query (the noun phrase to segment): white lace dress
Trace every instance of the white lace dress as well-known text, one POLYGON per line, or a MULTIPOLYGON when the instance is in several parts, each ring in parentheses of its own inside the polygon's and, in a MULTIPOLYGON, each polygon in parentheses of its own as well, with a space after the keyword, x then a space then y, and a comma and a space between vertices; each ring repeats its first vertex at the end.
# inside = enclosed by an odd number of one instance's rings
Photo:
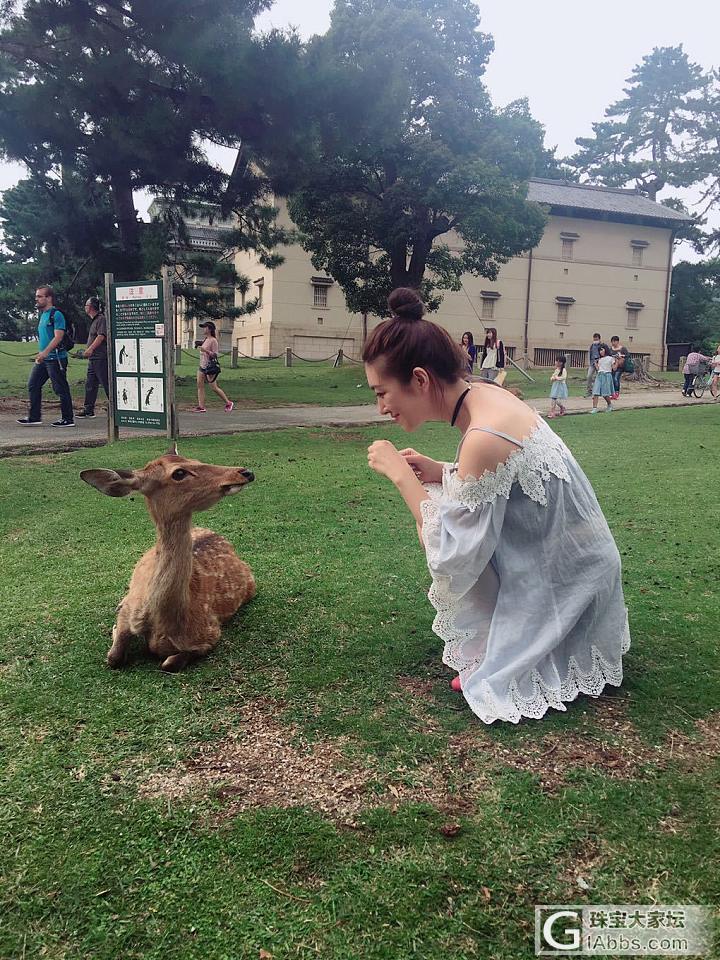
POLYGON ((445 642, 443 661, 460 674, 463 694, 474 713, 487 724, 499 719, 517 723, 522 717, 541 718, 550 706, 561 710, 581 692, 597 697, 608 683, 619 687, 622 681, 622 654, 630 648, 630 636, 623 594, 620 555, 590 483, 563 441, 538 417, 538 425, 524 443, 490 429, 484 430, 516 444, 518 448, 494 471, 460 480, 456 463, 443 465, 443 483, 426 486, 431 497, 422 503, 422 534, 433 582, 428 596, 437 612, 432 629, 445 642))

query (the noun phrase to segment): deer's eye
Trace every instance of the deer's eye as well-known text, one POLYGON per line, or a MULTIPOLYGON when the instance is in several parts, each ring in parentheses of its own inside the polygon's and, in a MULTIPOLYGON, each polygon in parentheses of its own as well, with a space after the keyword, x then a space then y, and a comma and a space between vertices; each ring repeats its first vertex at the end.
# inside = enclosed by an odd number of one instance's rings
POLYGON ((171 476, 173 480, 177 481, 181 481, 188 475, 187 471, 181 468, 178 468, 173 472, 171 476))

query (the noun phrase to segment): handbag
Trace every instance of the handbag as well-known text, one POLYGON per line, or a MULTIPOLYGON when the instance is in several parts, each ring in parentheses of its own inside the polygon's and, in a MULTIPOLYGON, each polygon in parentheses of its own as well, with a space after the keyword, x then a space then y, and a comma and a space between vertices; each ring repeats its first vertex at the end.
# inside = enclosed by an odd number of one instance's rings
POLYGON ((624 358, 624 364, 622 368, 622 372, 631 374, 635 372, 635 365, 633 360, 630 354, 626 354, 624 358))
POLYGON ((214 382, 221 372, 221 368, 217 358, 213 357, 209 361, 207 365, 203 370, 204 375, 207 382, 214 382))

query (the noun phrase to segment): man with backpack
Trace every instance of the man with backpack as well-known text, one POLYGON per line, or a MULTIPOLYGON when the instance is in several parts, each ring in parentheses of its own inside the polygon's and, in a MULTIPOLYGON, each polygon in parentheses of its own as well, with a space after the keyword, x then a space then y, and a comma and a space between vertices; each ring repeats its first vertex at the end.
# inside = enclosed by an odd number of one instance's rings
POLYGON ((16 421, 23 425, 36 425, 42 422, 41 409, 42 389, 47 380, 51 381, 54 392, 59 397, 61 405, 61 419, 53 422, 52 426, 63 427, 71 427, 75 426, 71 394, 67 379, 68 352, 74 345, 72 330, 63 314, 54 305, 54 292, 52 287, 44 285, 36 290, 35 301, 40 314, 38 326, 38 339, 40 349, 36 357, 28 382, 30 409, 27 417, 21 418, 16 421))

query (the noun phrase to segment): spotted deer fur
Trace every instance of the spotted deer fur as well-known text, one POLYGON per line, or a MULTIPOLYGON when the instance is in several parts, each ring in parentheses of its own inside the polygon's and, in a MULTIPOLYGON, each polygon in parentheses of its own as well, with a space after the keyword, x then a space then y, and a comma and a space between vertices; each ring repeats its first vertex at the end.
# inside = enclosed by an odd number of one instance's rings
POLYGON ((191 660, 208 654, 219 642, 222 624, 255 595, 255 581, 250 569, 226 539, 210 530, 192 526, 192 513, 208 509, 227 495, 236 493, 255 478, 251 471, 241 468, 209 465, 179 456, 175 448, 139 470, 85 470, 80 475, 83 480, 109 496, 118 497, 138 492, 143 494, 157 532, 157 543, 144 554, 135 566, 127 593, 119 605, 107 662, 110 667, 120 667, 126 662, 130 640, 134 636, 146 637, 150 654, 160 658, 163 670, 177 671, 184 668, 191 660))

